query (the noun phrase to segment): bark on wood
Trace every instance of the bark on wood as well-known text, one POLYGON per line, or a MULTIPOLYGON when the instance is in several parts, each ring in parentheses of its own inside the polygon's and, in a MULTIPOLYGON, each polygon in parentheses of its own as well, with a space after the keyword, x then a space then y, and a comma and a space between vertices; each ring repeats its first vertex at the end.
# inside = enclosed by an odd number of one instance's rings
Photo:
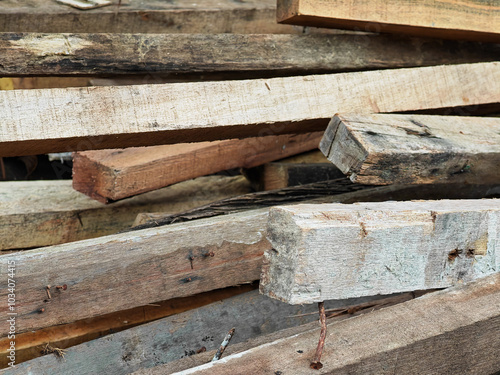
POLYGON ((170 1, 156 0, 123 2, 119 5, 83 11, 75 9, 50 0, 20 0, 3 0, 0 15, 0 31, 5 32, 79 33, 211 33, 302 33, 303 28, 276 24, 276 2, 272 0, 249 0, 242 2, 227 0, 205 0, 201 3, 185 0, 170 1))
POLYGON ((261 292, 269 296, 293 304, 312 303, 330 299, 342 299, 362 296, 439 288, 473 280, 500 271, 500 200, 453 200, 367 203, 351 205, 338 204, 326 205, 300 205, 271 208, 269 216, 268 238, 274 248, 266 252, 260 286, 261 292))
POLYGON ((367 0, 354 3, 337 0, 278 0, 278 22, 290 24, 322 27, 343 28, 362 31, 400 33, 432 37, 500 42, 500 10, 496 2, 486 1, 467 0, 463 1, 455 0, 444 2, 436 2, 432 0, 426 0, 415 2, 391 0, 367 0))
POLYGON ((15 90, 0 92, 0 156, 14 156, 64 151, 125 147, 227 139, 279 134, 312 132, 325 129, 327 120, 339 111, 372 112, 388 112, 416 110, 443 107, 492 103, 500 101, 500 63, 485 63, 309 76, 253 80, 149 85, 38 90, 15 90))
POLYGON ((251 167, 298 153, 317 148, 322 135, 321 132, 301 135, 285 135, 200 143, 157 146, 119 150, 90 151, 75 153, 73 161, 73 188, 99 201, 106 203, 112 200, 117 200, 160 188, 189 179, 239 167, 251 167))
POLYGON ((397 183, 405 184, 438 183, 493 184, 500 183, 500 119, 492 118, 410 115, 337 115, 332 120, 319 147, 330 161, 357 183, 379 185, 397 183))
POLYGON ((320 151, 314 151, 304 154, 251 168, 243 171, 244 175, 251 181, 253 187, 258 191, 279 189, 294 186, 336 179, 343 176, 342 172, 325 158, 320 151))
POLYGON ((235 34, 86 34, 0 33, 1 76, 90 75, 142 74, 229 71, 315 72, 327 72, 384 68, 410 67, 491 61, 498 60, 500 48, 494 45, 381 35, 309 35, 235 34))
MULTIPOLYGON (((329 324, 324 354, 322 358, 323 368, 320 374, 416 374, 491 374, 500 370, 500 360, 498 354, 500 323, 500 274, 495 274, 465 285, 461 285, 355 318, 329 324)), ((216 363, 204 365, 177 373, 178 375, 197 374, 223 375, 248 374, 310 374, 315 373, 308 366, 317 344, 319 329, 296 335, 254 348, 245 352, 232 355, 216 363)))
POLYGON ((75 191, 71 185, 71 181, 34 181, 0 182, 0 250, 15 249, 23 249, 53 245, 113 234, 130 227, 138 213, 146 211, 160 211, 177 213, 221 199, 250 192, 250 184, 242 177, 209 176, 178 184, 150 193, 105 206, 75 191))

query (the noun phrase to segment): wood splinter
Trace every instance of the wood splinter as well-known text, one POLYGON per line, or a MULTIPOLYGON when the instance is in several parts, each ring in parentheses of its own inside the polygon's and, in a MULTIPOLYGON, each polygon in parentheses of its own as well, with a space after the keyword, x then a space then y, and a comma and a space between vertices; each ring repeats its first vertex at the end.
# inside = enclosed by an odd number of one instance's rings
POLYGON ((228 345, 235 331, 235 328, 232 328, 225 337, 221 345, 214 356, 211 362, 213 362, 218 361, 221 357, 223 353, 228 345))
POLYGON ((324 365, 320 362, 323 351, 325 341, 327 332, 326 317, 324 302, 318 302, 319 313, 320 321, 321 328, 319 341, 313 361, 310 364, 311 369, 320 370, 324 365))

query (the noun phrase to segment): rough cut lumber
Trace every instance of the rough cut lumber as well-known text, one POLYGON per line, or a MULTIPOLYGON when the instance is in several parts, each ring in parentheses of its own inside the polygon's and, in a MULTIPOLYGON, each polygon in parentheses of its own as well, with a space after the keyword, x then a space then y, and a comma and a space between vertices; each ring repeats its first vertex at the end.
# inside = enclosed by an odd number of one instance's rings
POLYGON ((498 59, 500 47, 493 45, 426 39, 393 37, 385 35, 301 35, 243 34, 82 34, 0 33, 0 76, 91 75, 198 72, 231 71, 255 71, 296 72, 305 71, 326 72, 383 68, 411 67, 443 64, 494 61, 498 59))
POLYGON ((355 182, 365 184, 380 185, 396 183, 404 184, 441 183, 491 184, 500 183, 500 119, 492 118, 410 115, 347 115, 336 115, 332 120, 319 147, 330 161, 355 182))
POLYGON ((316 150, 296 156, 265 164, 252 168, 243 171, 244 175, 251 181, 253 187, 259 191, 266 190, 271 190, 335 179, 339 178, 343 176, 342 172, 330 162, 320 151, 316 150))
POLYGON ((70 180, 41 181, 16 181, 0 183, 0 250, 15 249, 23 249, 46 246, 86 239, 116 233, 131 226, 138 213, 151 210, 177 213, 215 201, 233 196, 237 196, 250 192, 250 184, 241 176, 232 177, 218 176, 209 176, 178 184, 150 193, 105 206, 74 190, 70 180))
POLYGON ((391 112, 500 102, 500 63, 486 63, 375 71, 254 80, 105 87, 34 90, 14 90, 0 92, 0 156, 16 156, 42 153, 164 144, 310 132, 324 130, 328 119, 340 111, 369 112, 391 112))
POLYGON ((313 303, 331 299, 343 299, 363 296, 440 288, 473 280, 500 270, 500 199, 482 200, 453 200, 367 203, 348 205, 343 204, 301 205, 270 208, 267 237, 274 249, 266 251, 260 286, 261 292, 271 297, 293 304, 313 303))
MULTIPOLYGON (((49 327, 16 335, 16 363, 24 362, 42 356, 41 348, 48 343, 54 347, 64 349, 84 343, 129 328, 173 315, 178 314, 228 298, 243 293, 251 291, 259 286, 253 283, 228 288, 220 289, 188 297, 172 299, 96 317, 86 319, 71 323, 49 327)), ((10 346, 10 340, 5 336, 0 342, 0 368, 8 367, 10 361, 7 357, 10 346)))
MULTIPOLYGON (((79 375, 102 374, 125 375, 140 369, 153 367, 194 355, 203 347, 208 351, 218 348, 224 336, 230 328, 235 327, 236 331, 225 355, 231 352, 228 349, 247 340, 288 328, 302 325, 317 320, 316 309, 312 306, 291 306, 258 294, 258 290, 223 300, 206 306, 142 325, 67 349, 64 361, 51 354, 16 366, 15 370, 4 370, 1 374, 24 374, 79 375)), ((328 309, 340 308, 359 301, 334 301, 326 303, 328 309)))
MULTIPOLYGON (((429 294, 413 300, 354 318, 329 324, 321 361, 324 366, 319 373, 336 375, 359 374, 463 374, 467 375, 492 374, 500 369, 498 350, 500 341, 500 274, 496 274, 468 284, 429 294)), ((317 345, 319 333, 316 329, 223 358, 219 361, 177 373, 178 375, 197 374, 223 375, 248 374, 312 374, 309 364, 317 345)))
POLYGON ((122 2, 120 6, 115 5, 107 7, 83 11, 66 6, 50 0, 3 0, 0 12, 0 31, 5 32, 79 33, 229 33, 301 33, 304 29, 276 24, 276 2, 272 0, 245 0, 244 2, 227 0, 205 0, 199 4, 188 0, 165 1, 155 0, 122 2))
POLYGON ((496 42, 500 42, 500 9, 496 1, 454 0, 443 2, 438 2, 431 0, 422 0, 417 2, 408 0, 365 0, 356 2, 337 0, 279 0, 277 14, 278 22, 290 24, 322 27, 343 28, 355 30, 375 32, 405 33, 422 36, 454 39, 477 40, 496 42))
POLYGON ((75 153, 73 159, 73 188, 103 203, 124 198, 160 188, 193 178, 235 168, 256 166, 281 158, 317 148, 322 136, 322 132, 308 134, 259 137, 221 141, 157 146, 119 150, 100 150, 75 153))

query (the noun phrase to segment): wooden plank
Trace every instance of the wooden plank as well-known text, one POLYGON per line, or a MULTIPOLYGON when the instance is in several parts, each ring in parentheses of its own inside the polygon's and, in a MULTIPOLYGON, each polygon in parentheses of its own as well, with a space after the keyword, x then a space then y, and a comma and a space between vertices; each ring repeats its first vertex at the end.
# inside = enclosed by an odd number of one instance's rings
POLYGON ((431 0, 425 0, 417 2, 392 0, 363 0, 355 3, 337 0, 278 0, 278 22, 290 24, 350 29, 377 32, 404 33, 423 36, 455 39, 478 40, 500 42, 500 9, 495 1, 481 1, 473 0, 438 2, 431 0))
POLYGON ((317 148, 323 132, 309 134, 272 136, 211 142, 157 146, 119 150, 86 151, 75 154, 73 160, 73 188, 103 203, 128 197, 160 188, 193 178, 235 168, 255 166, 284 157, 317 148))
POLYGON ((0 183, 0 250, 33 248, 86 239, 112 234, 130 227, 138 213, 151 210, 177 213, 221 199, 247 193, 251 190, 248 182, 242 177, 211 176, 188 181, 146 194, 105 206, 75 191, 70 180, 48 181, 16 181, 0 183))
POLYGON ((392 112, 464 105, 486 104, 500 101, 500 63, 486 63, 375 71, 253 80, 107 87, 0 91, 0 156, 16 156, 27 154, 165 144, 320 131, 325 129, 327 120, 335 113, 347 110, 357 112, 392 112))
POLYGON ((333 118, 322 140, 320 147, 324 154, 343 172, 350 175, 351 180, 358 183, 379 185, 396 183, 407 184, 434 183, 464 183, 471 184, 478 183, 491 184, 500 183, 500 173, 498 169, 500 162, 500 119, 492 118, 410 115, 338 115, 333 118))
MULTIPOLYGON (((193 355, 203 347, 208 351, 218 348, 228 330, 234 327, 236 329, 230 347, 258 337, 271 334, 277 331, 306 324, 317 320, 316 310, 315 306, 293 306, 262 296, 256 290, 236 296, 196 309, 148 323, 67 349, 64 362, 52 354, 17 365, 15 369, 0 371, 3 374, 38 374, 65 375, 104 374, 125 375, 140 369, 158 366, 193 355)), ((333 301, 325 303, 328 309, 340 309, 350 304, 366 302, 367 298, 349 301, 333 301)), ((375 300, 372 305, 377 306, 375 300)), ((307 329, 314 328, 307 325, 307 329)))
POLYGON ((311 303, 331 299, 340 299, 371 295, 440 288, 472 280, 499 271, 500 261, 500 200, 453 200, 367 203, 351 205, 338 204, 326 205, 300 205, 271 208, 269 216, 268 237, 274 250, 266 251, 260 286, 261 292, 271 297, 293 304, 311 303))
POLYGON ((253 187, 258 191, 280 189, 287 187, 312 183, 341 178, 343 175, 341 171, 330 162, 320 151, 316 150, 277 161, 268 163, 252 168, 243 170, 244 175, 251 181, 253 187))
MULTIPOLYGON (((320 374, 383 374, 387 373, 404 374, 491 374, 500 370, 500 361, 498 355, 500 320, 500 274, 495 274, 471 283, 454 287, 352 319, 328 324, 326 343, 321 361, 324 366, 320 374)), ((312 374, 309 365, 318 343, 319 329, 293 336, 240 353, 226 357, 219 361, 177 373, 178 375, 197 374, 223 375, 228 374, 274 374, 278 371, 284 374, 312 374)))
POLYGON ((236 2, 228 0, 204 0, 202 4, 187 0, 178 0, 171 2, 155 0, 123 2, 119 5, 83 11, 66 6, 50 0, 3 0, 0 12, 0 32, 78 33, 211 33, 301 33, 304 29, 276 24, 276 2, 272 0, 247 0, 243 2, 236 2))
POLYGON ((82 34, 75 33, 55 34, 31 33, 0 33, 0 56, 4 56, 0 68, 0 76, 53 75, 105 75, 209 72, 219 71, 326 72, 383 68, 409 67, 491 61, 498 60, 500 48, 494 45, 389 36, 385 35, 285 35, 263 34, 82 34))

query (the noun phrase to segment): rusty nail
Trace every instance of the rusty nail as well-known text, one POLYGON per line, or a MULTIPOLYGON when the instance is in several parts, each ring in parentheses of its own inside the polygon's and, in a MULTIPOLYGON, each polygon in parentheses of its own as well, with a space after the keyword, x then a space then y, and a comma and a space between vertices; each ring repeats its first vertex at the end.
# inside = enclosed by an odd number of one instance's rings
POLYGON ((206 257, 212 257, 216 254, 212 251, 202 254, 206 257))
POLYGON ((50 287, 51 289, 50 285, 47 285, 46 287, 46 291, 48 299, 51 299, 50 287))
POLYGON ((320 302, 318 303, 320 322, 321 328, 319 340, 314 359, 310 364, 311 369, 320 370, 324 365, 320 362, 323 350, 327 332, 326 317, 324 305, 324 302, 320 302))
POLYGON ((46 310, 43 308, 41 308, 37 310, 38 313, 42 313, 46 310))
POLYGON ((67 288, 67 284, 65 284, 61 286, 56 286, 55 288, 59 290, 66 290, 67 288))

